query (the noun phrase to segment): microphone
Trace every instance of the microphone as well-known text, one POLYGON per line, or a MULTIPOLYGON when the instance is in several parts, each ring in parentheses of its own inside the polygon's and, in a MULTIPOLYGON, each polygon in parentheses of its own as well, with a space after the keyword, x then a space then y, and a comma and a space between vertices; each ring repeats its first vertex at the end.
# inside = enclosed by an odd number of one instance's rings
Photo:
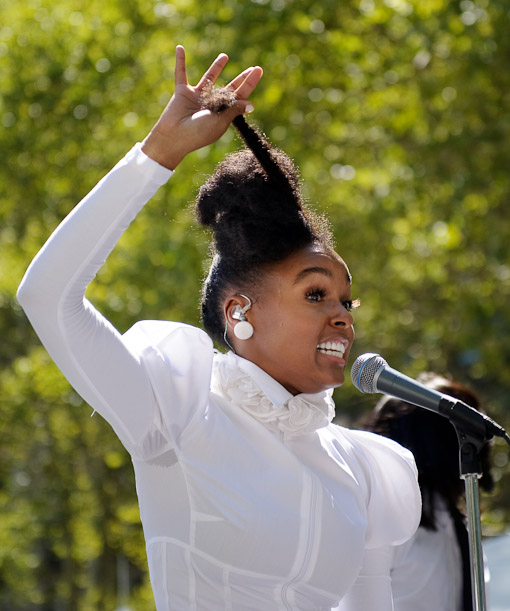
POLYGON ((504 428, 499 425, 487 416, 457 399, 429 388, 392 368, 387 363, 379 354, 367 353, 358 357, 353 364, 351 370, 351 378, 355 387, 363 393, 383 393, 420 407, 433 411, 447 418, 462 431, 480 436, 487 440, 495 435, 503 437, 508 441, 509 439, 504 428))

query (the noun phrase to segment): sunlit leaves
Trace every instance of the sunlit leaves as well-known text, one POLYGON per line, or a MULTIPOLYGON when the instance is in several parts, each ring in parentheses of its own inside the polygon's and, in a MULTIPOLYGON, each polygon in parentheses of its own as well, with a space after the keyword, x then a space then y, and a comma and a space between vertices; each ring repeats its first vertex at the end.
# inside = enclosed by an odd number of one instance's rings
MULTIPOLYGON (((354 276, 353 295, 363 302, 356 314, 357 352, 376 351, 412 376, 425 368, 451 373, 479 390, 488 412, 508 428, 509 350, 507 338, 510 324, 510 226, 508 222, 510 113, 508 6, 503 0, 351 0, 201 0, 158 1, 154 0, 67 0, 0 1, 0 136, 3 155, 0 176, 0 481, 0 607, 23 608, 30 603, 56 608, 63 600, 74 610, 115 608, 117 556, 128 558, 138 609, 153 609, 129 458, 107 425, 72 391, 43 350, 15 300, 15 290, 28 263, 58 222, 133 144, 144 137, 171 95, 175 44, 183 43, 187 51, 190 82, 194 83, 220 50, 231 56, 222 83, 248 65, 262 64, 266 73, 253 98, 256 112, 249 117, 301 166, 305 196, 329 213, 339 249, 354 276)), ((189 206, 205 177, 239 141, 230 131, 215 145, 189 156, 128 230, 86 295, 123 331, 140 318, 169 318, 198 324, 198 301, 209 237, 196 227, 189 206)), ((495 444, 498 490, 486 519, 494 530, 509 522, 509 468, 504 445, 495 444)), ((361 396, 348 384, 336 393, 339 418, 350 422, 374 403, 374 397, 361 396)))

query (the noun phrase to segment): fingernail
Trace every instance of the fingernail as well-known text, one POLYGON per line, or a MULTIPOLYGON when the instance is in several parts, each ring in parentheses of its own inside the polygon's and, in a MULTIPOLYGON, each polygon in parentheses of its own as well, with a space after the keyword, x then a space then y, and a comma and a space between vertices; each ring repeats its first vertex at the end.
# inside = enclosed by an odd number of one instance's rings
POLYGON ((253 112, 254 108, 254 106, 250 103, 248 103, 245 107, 245 111, 244 109, 245 114, 249 114, 249 113, 253 112))

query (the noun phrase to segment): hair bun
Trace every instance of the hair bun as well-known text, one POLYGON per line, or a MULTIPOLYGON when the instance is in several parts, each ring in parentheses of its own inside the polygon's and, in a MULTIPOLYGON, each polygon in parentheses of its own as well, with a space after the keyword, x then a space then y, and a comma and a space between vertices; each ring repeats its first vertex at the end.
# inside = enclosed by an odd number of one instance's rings
POLYGON ((316 216, 305 208, 300 191, 298 172, 291 159, 282 151, 272 148, 260 133, 248 124, 241 115, 233 121, 245 142, 247 148, 229 155, 216 167, 215 171, 201 188, 197 197, 195 208, 198 221, 214 233, 213 250, 215 255, 203 286, 202 317, 206 329, 217 342, 226 346, 223 300, 230 290, 254 290, 260 279, 260 273, 264 265, 282 260, 294 252, 318 242, 329 248, 332 242, 328 222, 322 217, 316 216))
MULTIPOLYGON (((216 250, 223 258, 254 263, 279 260, 294 250, 313 241, 313 233, 303 210, 300 198, 295 197, 292 188, 288 187, 286 196, 267 174, 251 151, 244 150, 229 155, 220 163, 215 172, 201 188, 197 198, 196 211, 198 221, 203 225, 213 230, 216 250)), ((274 153, 289 172, 294 168, 291 160, 279 151, 274 153)), ((297 184, 297 174, 293 176, 297 184)))

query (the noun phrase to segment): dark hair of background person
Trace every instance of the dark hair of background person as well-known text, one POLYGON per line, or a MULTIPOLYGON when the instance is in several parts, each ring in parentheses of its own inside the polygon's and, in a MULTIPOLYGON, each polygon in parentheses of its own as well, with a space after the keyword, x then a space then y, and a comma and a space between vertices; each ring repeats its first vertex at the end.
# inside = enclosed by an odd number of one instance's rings
MULTIPOLYGON (((455 429, 448 419, 429 410, 416 407, 398 399, 385 396, 362 423, 363 428, 393 439, 411 451, 414 455, 418 471, 423 504, 422 511, 421 526, 428 529, 436 530, 435 515, 436 500, 438 496, 444 500, 453 518, 458 519, 460 515, 459 502, 463 496, 465 485, 460 477, 459 460, 459 445, 455 429)), ((479 397, 472 390, 462 384, 433 373, 422 373, 417 380, 428 387, 456 398, 480 411, 479 397)), ((492 491, 493 481, 490 471, 490 446, 486 443, 479 454, 483 475, 479 482, 481 488, 487 491, 492 491)))
MULTIPOLYGON (((328 249, 333 247, 332 238, 327 219, 310 211, 305 205, 300 190, 300 178, 294 163, 283 151, 273 148, 259 132, 240 115, 233 122, 245 143, 245 149, 230 154, 223 160, 199 191, 195 205, 198 222, 213 231, 212 253, 213 257, 207 277, 203 283, 201 310, 204 327, 214 340, 225 348, 223 302, 230 292, 246 293, 256 299, 258 283, 262 277, 266 266, 283 260, 296 251, 315 244, 328 249)), ((206 94, 203 106, 213 110, 222 110, 224 90, 214 88, 206 94), (220 96, 219 107, 216 99, 220 96)))

